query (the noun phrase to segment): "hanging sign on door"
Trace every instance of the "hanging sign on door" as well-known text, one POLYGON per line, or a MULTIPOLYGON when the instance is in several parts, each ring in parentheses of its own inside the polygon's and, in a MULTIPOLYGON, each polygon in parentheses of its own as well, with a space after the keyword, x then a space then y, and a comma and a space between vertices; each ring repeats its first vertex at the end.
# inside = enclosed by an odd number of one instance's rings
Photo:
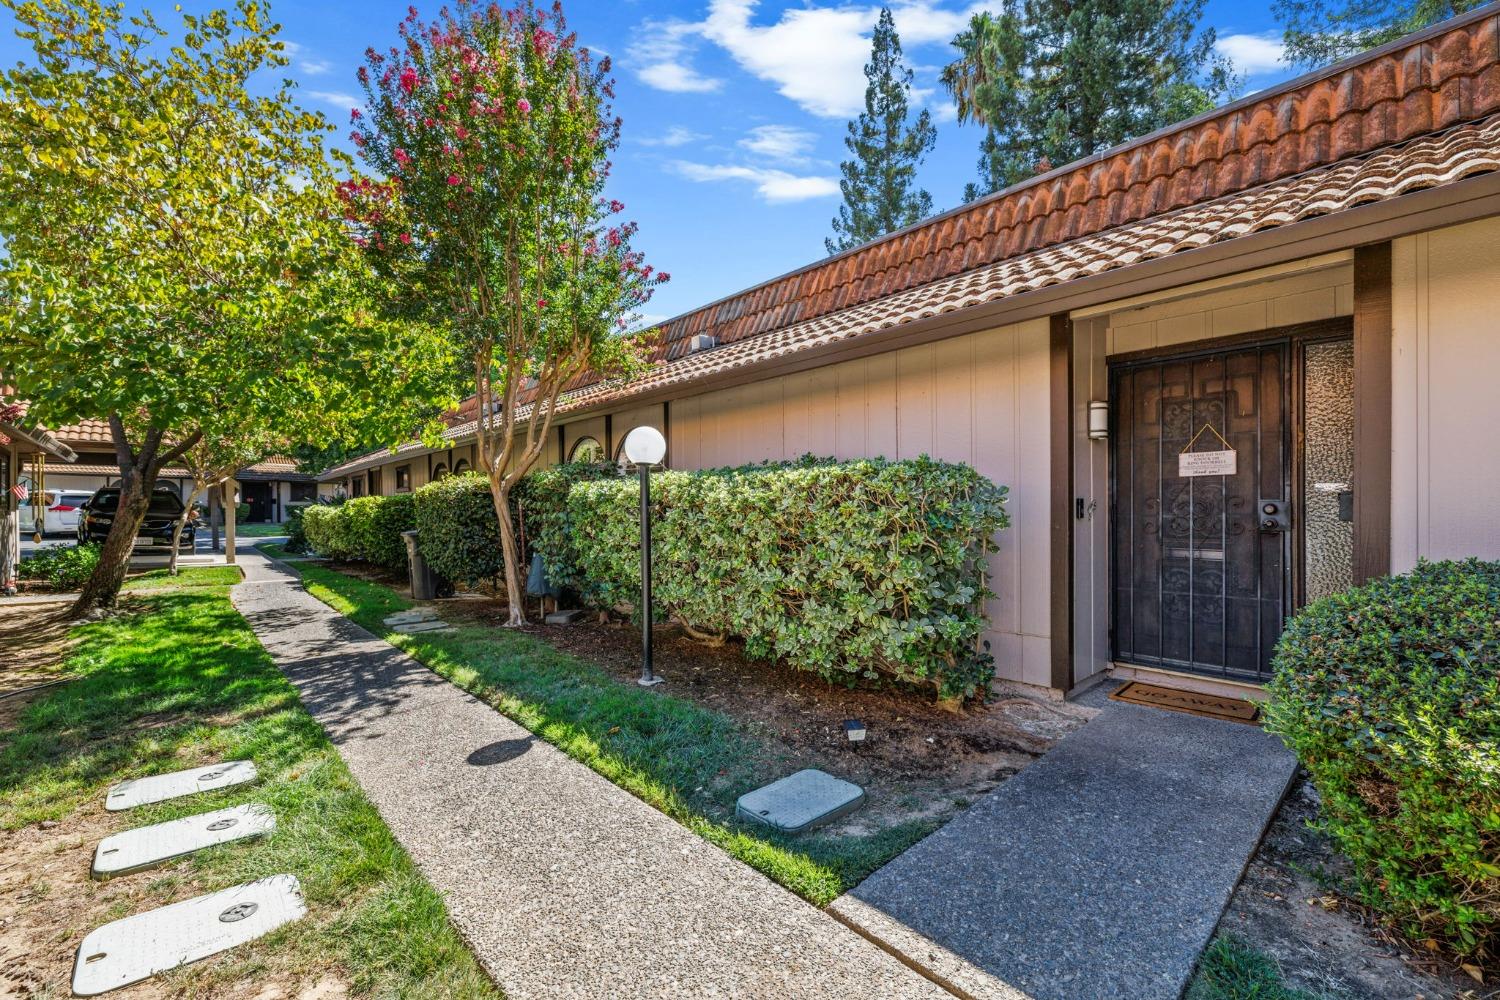
POLYGON ((1179 454, 1178 462, 1179 466, 1178 473, 1179 477, 1196 477, 1234 475, 1237 471, 1237 453, 1223 436, 1207 422, 1193 437, 1179 454), (1191 450, 1205 431, 1212 433, 1223 446, 1222 450, 1195 452, 1191 450))

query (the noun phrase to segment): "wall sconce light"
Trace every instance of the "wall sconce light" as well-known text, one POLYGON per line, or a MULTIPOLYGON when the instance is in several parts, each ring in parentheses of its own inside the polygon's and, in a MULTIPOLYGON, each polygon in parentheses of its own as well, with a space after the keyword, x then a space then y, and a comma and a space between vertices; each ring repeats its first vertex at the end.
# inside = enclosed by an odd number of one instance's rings
POLYGON ((1109 405, 1106 401, 1091 401, 1088 405, 1088 435, 1090 439, 1095 441, 1104 440, 1108 437, 1109 405))

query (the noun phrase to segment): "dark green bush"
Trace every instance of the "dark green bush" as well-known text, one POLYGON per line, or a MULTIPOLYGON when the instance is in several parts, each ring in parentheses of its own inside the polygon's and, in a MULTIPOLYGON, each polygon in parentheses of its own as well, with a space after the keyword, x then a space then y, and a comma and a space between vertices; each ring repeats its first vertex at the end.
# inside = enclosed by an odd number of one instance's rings
POLYGON ((43 546, 19 563, 19 578, 44 581, 57 590, 71 590, 81 586, 92 574, 99 560, 100 548, 97 544, 75 545, 60 545, 43 546))
POLYGON ((1367 903, 1387 914, 1413 938, 1442 940, 1462 954, 1494 956, 1500 949, 1500 562, 1424 562, 1408 574, 1381 579, 1311 604, 1290 622, 1278 645, 1265 720, 1298 756, 1323 799, 1322 825, 1359 872, 1358 891, 1367 903))
POLYGON ((419 488, 415 494, 415 522, 421 553, 433 571, 447 580, 472 586, 501 577, 503 568, 498 525, 487 478, 477 472, 447 477, 419 488))
MULTIPOLYGON (((984 628, 985 557, 994 550, 993 535, 1007 525, 1004 491, 967 466, 924 459, 905 461, 821 461, 696 472, 665 472, 652 476, 656 606, 659 616, 676 618, 697 631, 741 637, 750 656, 778 659, 836 681, 887 680, 933 688, 941 697, 967 697, 983 689, 993 677, 993 660, 977 648, 984 628)), ((595 607, 632 607, 639 598, 639 489, 633 478, 576 480, 567 487, 566 514, 533 512, 534 540, 553 580, 570 586, 595 607)))
POLYGON ((307 508, 300 520, 308 544, 320 554, 336 559, 366 562, 397 570, 406 566, 406 552, 401 533, 415 528, 413 494, 354 498, 338 506, 315 505, 307 508))
POLYGON ((303 503, 294 505, 289 504, 287 510, 287 517, 285 523, 288 539, 284 547, 287 552, 294 553, 300 553, 307 552, 310 547, 306 534, 303 519, 305 512, 311 505, 303 503))

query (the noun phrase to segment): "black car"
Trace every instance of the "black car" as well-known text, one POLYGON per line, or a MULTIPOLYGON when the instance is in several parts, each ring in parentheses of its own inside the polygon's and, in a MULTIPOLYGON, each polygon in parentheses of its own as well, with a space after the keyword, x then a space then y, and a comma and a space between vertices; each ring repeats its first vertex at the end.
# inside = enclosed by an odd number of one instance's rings
MULTIPOLYGON (((191 552, 195 544, 196 514, 187 510, 176 490, 169 486, 158 486, 151 496, 145 518, 137 532, 136 545, 149 541, 155 546, 170 547, 174 527, 180 522, 184 522, 181 537, 181 547, 191 552)), ((78 526, 78 539, 80 543, 103 542, 111 529, 120 498, 120 488, 107 487, 99 490, 82 506, 78 526)))

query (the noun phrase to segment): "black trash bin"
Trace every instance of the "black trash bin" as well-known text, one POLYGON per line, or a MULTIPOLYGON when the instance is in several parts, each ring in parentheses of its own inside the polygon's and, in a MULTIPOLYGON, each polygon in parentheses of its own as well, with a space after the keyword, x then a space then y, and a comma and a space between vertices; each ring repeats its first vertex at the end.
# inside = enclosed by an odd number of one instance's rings
POLYGON ((401 533, 407 549, 410 583, 413 600, 420 601, 434 600, 438 595, 438 581, 418 549, 417 542, 417 531, 411 530, 401 533))

